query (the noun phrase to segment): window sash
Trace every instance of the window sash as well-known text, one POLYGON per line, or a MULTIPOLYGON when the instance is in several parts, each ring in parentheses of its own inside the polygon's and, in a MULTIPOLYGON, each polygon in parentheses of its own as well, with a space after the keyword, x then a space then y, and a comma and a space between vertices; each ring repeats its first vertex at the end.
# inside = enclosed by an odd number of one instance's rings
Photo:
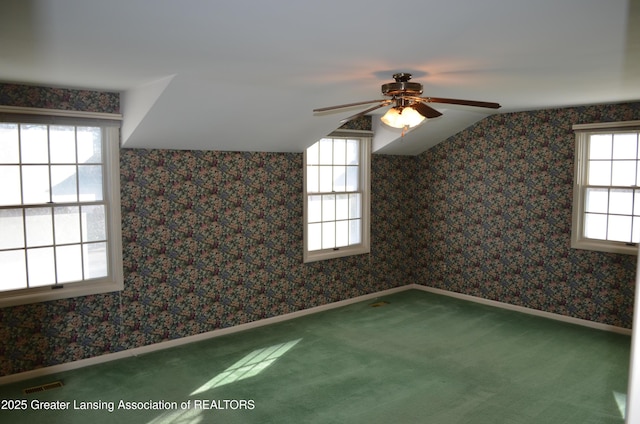
POLYGON ((583 208, 584 224, 584 237, 589 239, 635 244, 640 242, 640 189, 624 186, 620 187, 612 186, 584 186, 584 203, 583 208))

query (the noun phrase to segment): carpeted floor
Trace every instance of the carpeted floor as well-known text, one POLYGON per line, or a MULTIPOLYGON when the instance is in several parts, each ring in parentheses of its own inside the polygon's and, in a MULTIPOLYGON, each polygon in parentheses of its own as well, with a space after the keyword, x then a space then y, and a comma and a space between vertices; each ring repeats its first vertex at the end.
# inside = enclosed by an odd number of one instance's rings
POLYGON ((493 308, 413 289, 381 298, 197 343, 1 387, 0 423, 193 423, 288 424, 313 423, 447 424, 462 423, 557 424, 623 424, 630 346, 630 337, 493 308), (63 381, 64 387, 24 396, 21 389, 57 380, 63 381), (68 406, 68 410, 48 410, 36 408, 68 406), (26 410, 10 411, 6 408, 25 406, 26 410))

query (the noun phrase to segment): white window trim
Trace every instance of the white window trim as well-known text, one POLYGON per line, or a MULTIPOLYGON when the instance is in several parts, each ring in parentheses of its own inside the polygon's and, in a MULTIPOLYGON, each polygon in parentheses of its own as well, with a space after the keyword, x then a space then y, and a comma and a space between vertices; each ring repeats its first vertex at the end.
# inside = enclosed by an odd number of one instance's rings
MULTIPOLYGON (((40 302, 120 291, 124 289, 124 279, 122 257, 120 184, 120 160, 119 156, 120 144, 120 126, 102 125, 99 120, 107 118, 111 121, 121 121, 121 115, 115 114, 103 114, 98 118, 95 113, 85 115, 81 112, 74 112, 72 117, 67 114, 57 114, 46 119, 55 122, 65 122, 71 125, 84 125, 84 123, 60 121, 71 118, 80 118, 99 119, 93 125, 104 127, 105 137, 105 167, 106 171, 105 185, 105 194, 108 198, 107 218, 108 234, 108 255, 109 277, 90 281, 65 284, 56 287, 50 286, 5 292, 0 292, 0 307, 6 307, 40 302)), ((33 122, 40 121, 39 117, 33 117, 28 120, 33 122)), ((28 108, 21 108, 22 113, 28 112, 24 115, 34 115, 25 110, 28 108)), ((0 112, 7 112, 6 108, 0 112)))
POLYGON ((634 121, 582 124, 572 125, 575 132, 575 149, 573 202, 571 248, 632 255, 638 255, 638 248, 636 244, 604 240, 590 239, 584 237, 584 205, 586 189, 586 168, 588 161, 588 135, 599 133, 608 133, 618 130, 640 129, 640 120, 634 121))
POLYGON ((345 130, 330 134, 329 137, 336 138, 358 138, 361 142, 360 157, 361 171, 359 177, 359 183, 362 188, 362 239, 361 243, 354 245, 341 247, 336 249, 326 249, 311 251, 308 250, 307 237, 307 212, 308 204, 307 181, 307 154, 305 149, 303 157, 303 194, 304 198, 303 207, 303 226, 304 230, 303 243, 303 262, 305 263, 362 254, 370 253, 370 212, 371 146, 372 140, 371 131, 345 130))

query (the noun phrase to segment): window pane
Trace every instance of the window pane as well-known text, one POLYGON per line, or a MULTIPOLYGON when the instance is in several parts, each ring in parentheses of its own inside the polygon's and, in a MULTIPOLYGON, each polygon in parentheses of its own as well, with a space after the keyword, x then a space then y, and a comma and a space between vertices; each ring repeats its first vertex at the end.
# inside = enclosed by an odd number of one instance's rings
POLYGON ((608 205, 609 189, 603 188, 586 188, 586 212, 603 213, 607 213, 608 209, 608 205))
POLYGON ((348 166, 347 169, 347 174, 346 191, 355 191, 359 190, 358 175, 358 167, 356 166, 348 166))
POLYGON ((613 214, 617 214, 632 215, 633 209, 633 190, 627 190, 611 189, 610 194, 609 213, 613 214))
POLYGON ((16 166, 0 165, 0 205, 18 205, 22 203, 21 198, 20 167, 16 166))
POLYGON ((335 246, 338 247, 349 246, 349 221, 337 221, 336 224, 336 235, 335 246))
POLYGON ((333 191, 338 192, 344 192, 346 188, 346 171, 345 166, 334 166, 333 169, 334 176, 333 179, 333 191))
POLYGON ((584 225, 585 237, 593 239, 606 240, 607 232, 607 215, 593 214, 586 213, 585 216, 585 221, 584 225))
POLYGON ((79 207, 75 206, 70 206, 68 207, 58 207, 54 208, 55 236, 56 244, 79 243, 81 241, 80 236, 80 220, 79 207))
POLYGON ((359 193, 349 194, 349 200, 350 204, 349 211, 349 218, 352 219, 357 218, 361 218, 361 194, 359 193))
POLYGON ((322 225, 322 248, 327 249, 335 247, 335 222, 324 222, 322 225))
POLYGON ((640 243, 640 218, 638 217, 634 217, 633 220, 633 228, 632 239, 632 243, 640 243))
POLYGON ((79 187, 80 201, 101 201, 103 198, 102 169, 102 165, 78 165, 79 187))
POLYGON ((45 247, 47 248, 28 249, 27 252, 28 264, 29 286, 32 287, 50 285, 55 284, 55 264, 53 247, 45 247))
POLYGON ((23 198, 25 204, 31 204, 46 203, 50 201, 49 171, 48 166, 35 165, 33 166, 22 166, 23 190, 23 198))
POLYGON ((321 139, 319 143, 319 163, 322 165, 331 165, 333 160, 333 143, 332 139, 321 139))
POLYGON ((8 209, 6 210, 0 210, 0 249, 9 249, 24 248, 24 231, 22 209, 8 209))
POLYGON ((630 216, 626 216, 610 215, 608 225, 608 240, 618 241, 623 242, 631 242, 631 231, 632 219, 630 216))
POLYGON ((336 195, 336 220, 345 220, 349 218, 349 195, 345 194, 336 195))
POLYGON ((306 175, 307 179, 307 191, 312 193, 319 191, 319 166, 308 166, 306 175))
POLYGON ((307 238, 308 250, 320 250, 322 246, 322 224, 318 223, 314 224, 308 224, 307 238))
POLYGON ((322 221, 330 221, 335 220, 335 195, 324 195, 322 203, 322 221))
POLYGON ((26 209, 25 213, 26 219, 26 224, 27 246, 29 247, 51 245, 53 244, 53 231, 52 212, 51 208, 35 208, 31 209, 26 209))
POLYGON ((49 159, 48 150, 48 133, 46 125, 39 125, 23 124, 20 126, 21 144, 21 153, 22 163, 33 164, 39 164, 48 163, 49 159))
POLYGON ((589 178, 588 185, 611 185, 611 162, 607 161, 589 161, 589 178))
POLYGON ((308 221, 309 223, 316 222, 320 222, 322 218, 322 196, 316 195, 308 196, 307 211, 308 221))
POLYGON ((106 224, 105 209, 104 205, 94 205, 90 206, 82 206, 82 240, 85 242, 98 241, 102 241, 106 240, 106 224))
POLYGON ((320 192, 331 192, 333 189, 333 180, 332 182, 333 176, 332 167, 328 166, 320 166, 320 192))
POLYGON ((628 161, 617 161, 613 162, 612 173, 612 180, 611 184, 615 186, 631 186, 635 185, 636 181, 636 161, 628 161))
POLYGON ((108 276, 107 254, 106 243, 91 243, 83 245, 83 256, 84 262, 85 278, 98 278, 108 276))
POLYGON ((80 245, 71 245, 69 246, 62 246, 56 247, 57 271, 58 283, 77 281, 82 279, 82 257, 80 245))
POLYGON ((77 202, 78 198, 77 193, 77 188, 76 165, 52 165, 51 168, 52 196, 52 201, 57 203, 66 202, 77 202))
POLYGON ((319 143, 315 142, 311 147, 307 148, 307 155, 306 160, 308 165, 315 165, 319 164, 319 143))
POLYGON ((612 159, 612 134, 594 134, 590 136, 589 151, 589 159, 612 159))
POLYGON ((76 163, 75 127, 71 126, 50 126, 51 163, 57 163, 72 164, 76 163))
POLYGON ((0 163, 7 164, 15 164, 19 163, 19 148, 18 125, 14 124, 0 123, 0 163))
POLYGON ((96 127, 77 127, 77 134, 78 158, 78 163, 102 163, 102 158, 101 129, 96 127))
POLYGON ((0 268, 2 271, 2 277, 0 280, 0 290, 4 291, 27 288, 25 256, 24 250, 17 250, 13 251, 8 251, 0 252, 0 268))
POLYGON ((358 220, 351 220, 349 221, 350 225, 350 230, 349 234, 350 244, 356 244, 361 243, 361 220, 357 219, 358 220))
POLYGON ((613 139, 613 159, 637 159, 637 135, 634 133, 630 133, 628 134, 614 134, 613 139))
POLYGON ((359 165, 359 140, 347 140, 347 154, 346 163, 349 165, 359 165))
POLYGON ((333 165, 346 165, 346 140, 342 139, 335 139, 333 149, 333 165))

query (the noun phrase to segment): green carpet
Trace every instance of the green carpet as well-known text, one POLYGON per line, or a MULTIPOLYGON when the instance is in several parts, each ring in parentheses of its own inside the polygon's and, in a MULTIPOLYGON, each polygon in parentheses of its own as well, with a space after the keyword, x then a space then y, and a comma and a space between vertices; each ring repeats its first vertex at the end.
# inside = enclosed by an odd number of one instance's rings
POLYGON ((319 423, 450 424, 457 423, 492 424, 499 423, 590 424, 623 423, 630 347, 630 337, 567 324, 415 290, 410 290, 381 298, 230 335, 25 382, 0 387, 4 407, 10 406, 9 400, 26 400, 26 411, 0 410, 1 423, 175 423, 188 424, 205 423, 282 424, 319 423), (21 389, 57 380, 63 381, 65 387, 24 396, 21 389), (70 408, 65 411, 34 409, 59 400, 70 408), (388 302, 373 307, 378 300, 388 302))

